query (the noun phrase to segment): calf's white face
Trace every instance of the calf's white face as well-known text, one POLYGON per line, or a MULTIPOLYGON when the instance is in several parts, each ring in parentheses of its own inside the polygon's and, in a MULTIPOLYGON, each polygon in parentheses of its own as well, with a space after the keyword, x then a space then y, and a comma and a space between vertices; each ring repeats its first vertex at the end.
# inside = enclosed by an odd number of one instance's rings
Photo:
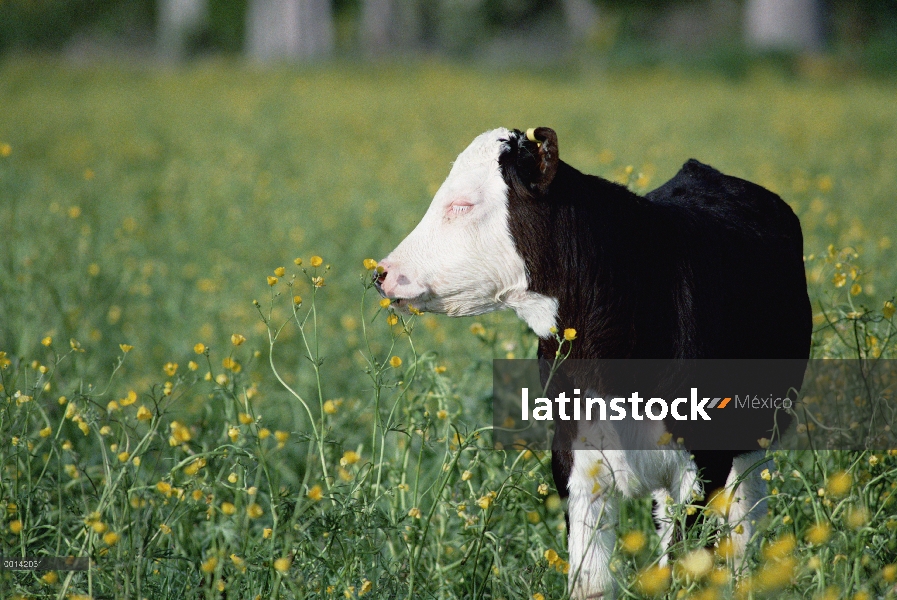
POLYGON ((420 310, 458 316, 477 315, 503 308, 512 308, 540 336, 547 336, 556 322, 557 300, 529 291, 525 262, 517 251, 508 226, 508 189, 499 167, 499 157, 510 134, 507 129, 501 128, 481 134, 460 154, 420 223, 392 252, 379 263, 383 270, 378 280, 378 288, 401 309, 406 309, 409 304, 420 310))

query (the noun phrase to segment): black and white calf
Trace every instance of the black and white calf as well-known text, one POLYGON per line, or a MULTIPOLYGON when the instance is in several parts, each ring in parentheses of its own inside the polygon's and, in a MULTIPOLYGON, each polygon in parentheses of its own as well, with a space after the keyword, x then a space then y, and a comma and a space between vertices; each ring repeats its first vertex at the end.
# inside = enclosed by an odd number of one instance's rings
MULTIPOLYGON (((671 181, 643 197, 598 177, 586 175, 559 160, 557 137, 552 129, 542 127, 526 132, 498 128, 480 135, 459 156, 419 225, 382 262, 377 287, 397 305, 460 317, 511 308, 540 337, 540 355, 552 357, 558 348, 552 330, 574 328, 579 332, 570 358, 781 358, 806 359, 809 355, 811 316, 802 257, 802 235, 797 217, 778 196, 750 182, 728 176, 691 159, 671 181)), ((557 489, 568 496, 571 596, 584 599, 614 593, 608 563, 615 541, 613 525, 620 496, 655 495, 662 535, 669 539, 673 527, 664 524, 666 500, 681 503, 736 481, 763 455, 701 451, 673 445, 670 450, 628 451, 572 450, 571 441, 577 434, 577 423, 558 421, 553 445, 552 464, 557 489)), ((744 526, 734 542, 742 547, 751 534, 751 522, 764 513, 765 485, 754 468, 739 485, 727 518, 744 526)), ((621 422, 621 437, 658 439, 663 422, 621 422)), ((574 382, 584 389, 592 382, 574 382)))

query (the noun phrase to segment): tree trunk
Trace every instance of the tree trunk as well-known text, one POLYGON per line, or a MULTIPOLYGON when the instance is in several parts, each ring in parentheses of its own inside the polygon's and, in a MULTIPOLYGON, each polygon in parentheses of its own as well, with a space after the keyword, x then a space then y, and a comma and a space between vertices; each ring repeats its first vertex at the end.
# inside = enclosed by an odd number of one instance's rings
POLYGON ((400 50, 414 49, 421 43, 421 27, 422 11, 417 0, 363 0, 361 20, 361 42, 365 53, 371 56, 382 56, 400 50))
POLYGON ((748 0, 746 5, 745 30, 748 44, 755 49, 768 50, 814 51, 822 49, 823 41, 821 10, 819 0, 748 0))
POLYGON ((599 20, 598 7, 589 0, 562 0, 562 6, 565 22, 572 38, 576 41, 587 39, 594 34, 599 20))
POLYGON ((190 37, 198 32, 203 25, 207 17, 207 0, 158 0, 159 18, 158 45, 161 54, 167 58, 176 59, 182 59, 187 54, 190 37))
POLYGON ((250 0, 247 15, 247 54, 258 61, 268 61, 288 59, 308 60, 327 56, 332 52, 334 43, 334 33, 330 0, 250 0))

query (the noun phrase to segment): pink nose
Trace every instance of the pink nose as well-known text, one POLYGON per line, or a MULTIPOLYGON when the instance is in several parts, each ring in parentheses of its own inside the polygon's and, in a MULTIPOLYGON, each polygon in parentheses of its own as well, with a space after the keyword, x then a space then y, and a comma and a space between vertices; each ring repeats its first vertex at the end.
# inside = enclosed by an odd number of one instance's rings
POLYGON ((386 261, 379 261, 377 270, 373 274, 373 281, 376 288, 381 295, 388 296, 388 292, 382 287, 386 281, 391 265, 386 261))

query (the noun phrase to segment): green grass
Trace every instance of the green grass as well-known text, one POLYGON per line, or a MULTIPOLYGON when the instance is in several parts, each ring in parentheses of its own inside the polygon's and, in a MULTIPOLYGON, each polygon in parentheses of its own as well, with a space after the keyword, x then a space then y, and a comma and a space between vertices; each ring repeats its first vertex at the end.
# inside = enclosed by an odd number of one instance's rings
MULTIPOLYGON (((91 555, 98 568, 48 581, 27 572, 0 572, 3 596, 184 597, 324 596, 501 598, 562 597, 565 589, 563 513, 543 454, 493 450, 488 438, 491 358, 531 355, 534 340, 511 315, 490 315, 475 322, 425 315, 391 326, 366 282, 362 259, 385 256, 418 221, 457 153, 477 134, 492 127, 552 126, 559 133, 561 158, 584 171, 627 182, 638 192, 660 185, 690 156, 771 188, 792 205, 803 222, 816 326, 816 356, 895 356, 891 301, 897 289, 892 209, 897 181, 897 82, 786 80, 760 72, 740 81, 662 71, 610 75, 473 71, 441 64, 260 70, 219 61, 173 70, 112 65, 76 68, 49 60, 7 59, 0 70, 0 230, 0 436, 0 498, 8 507, 0 526, 0 556, 91 555), (285 267, 274 287, 265 279, 285 267)), ((724 568, 696 582, 674 569, 669 596, 722 597, 740 593, 807 598, 893 595, 896 458, 886 453, 774 453, 769 515, 738 580, 724 568), (812 545, 805 536, 814 523, 829 523, 827 543, 812 545), (772 554, 761 547, 769 539, 782 542, 772 554)), ((651 533, 645 547, 613 559, 622 586, 634 594, 658 557, 651 533)), ((625 507, 620 532, 651 529, 647 504, 633 501, 625 507)), ((711 520, 687 540, 693 547, 714 534, 711 520)))

